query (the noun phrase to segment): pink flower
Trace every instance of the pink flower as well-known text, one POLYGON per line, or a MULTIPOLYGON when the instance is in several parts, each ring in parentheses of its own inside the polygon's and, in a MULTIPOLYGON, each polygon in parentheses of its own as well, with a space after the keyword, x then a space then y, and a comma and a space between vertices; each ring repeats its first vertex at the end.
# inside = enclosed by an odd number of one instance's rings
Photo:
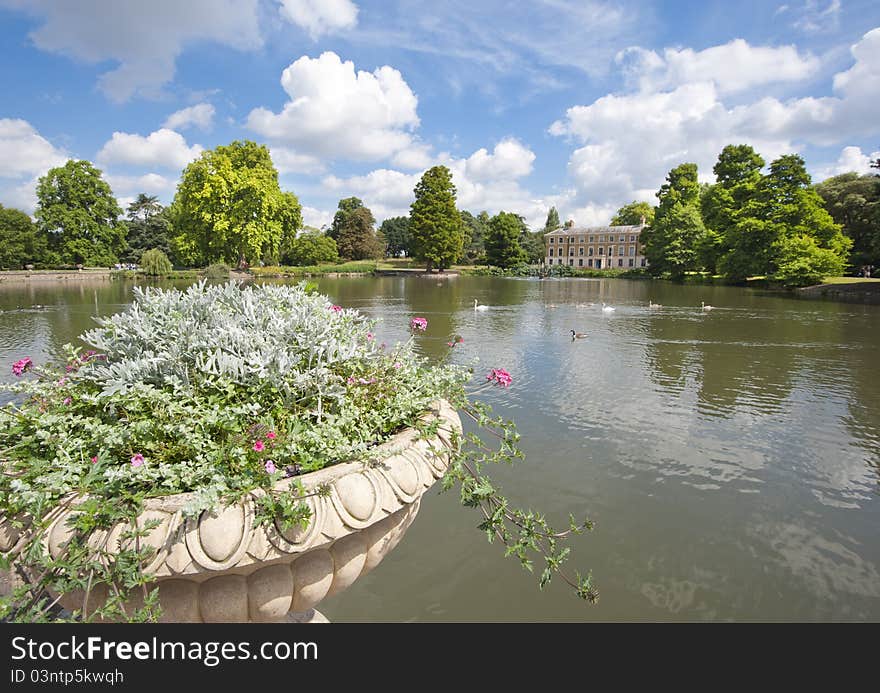
POLYGON ((424 332, 426 329, 428 324, 426 319, 422 317, 413 317, 410 322, 410 326, 411 330, 424 332))
POLYGON ((145 460, 144 456, 140 453, 137 453, 131 457, 131 466, 136 468, 141 466, 144 464, 145 460))
POLYGON ((366 336, 368 340, 372 340, 374 339, 374 335, 370 332, 368 332, 366 336))
POLYGON ((68 380, 69 379, 65 376, 58 380, 57 383, 58 386, 64 386, 68 380))
POLYGON ((63 400, 63 404, 66 406, 71 404, 72 400, 72 398, 68 396, 63 400))
POLYGON ((98 461, 98 456, 94 456, 92 457, 91 458, 91 462, 92 464, 96 464, 98 461))
POLYGON ((497 384, 503 387, 508 387, 512 382, 512 378, 508 371, 504 369, 492 369, 486 377, 486 381, 493 381, 497 384))
POLYGON ((399 369, 402 367, 402 363, 398 362, 396 362, 393 364, 393 368, 398 369, 399 369))
POLYGON ((262 440, 257 440, 253 445, 253 450, 257 452, 261 452, 265 449, 265 445, 262 440))
POLYGON ((277 434, 273 431, 269 431, 266 435, 267 439, 273 440, 277 438, 277 434))
POLYGON ((343 308, 339 305, 334 305, 329 309, 334 312, 338 313, 342 312, 343 308))
POLYGON ((352 376, 349 376, 347 379, 347 383, 348 385, 352 385, 356 383, 356 379, 352 376))
POLYGON ((33 362, 31 358, 27 357, 15 362, 12 367, 13 374, 19 377, 33 367, 33 362))
POLYGON ((273 474, 276 472, 276 466, 272 460, 267 460, 264 465, 266 473, 273 474))

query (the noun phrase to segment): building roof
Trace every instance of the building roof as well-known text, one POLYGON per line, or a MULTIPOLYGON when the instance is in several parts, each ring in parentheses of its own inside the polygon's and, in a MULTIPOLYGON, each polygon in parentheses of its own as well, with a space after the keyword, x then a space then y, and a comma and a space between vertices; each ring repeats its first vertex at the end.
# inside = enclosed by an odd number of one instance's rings
POLYGON ((610 226, 590 227, 576 227, 560 228, 543 235, 546 236, 559 236, 575 234, 628 233, 640 232, 646 225, 642 224, 640 225, 610 226))

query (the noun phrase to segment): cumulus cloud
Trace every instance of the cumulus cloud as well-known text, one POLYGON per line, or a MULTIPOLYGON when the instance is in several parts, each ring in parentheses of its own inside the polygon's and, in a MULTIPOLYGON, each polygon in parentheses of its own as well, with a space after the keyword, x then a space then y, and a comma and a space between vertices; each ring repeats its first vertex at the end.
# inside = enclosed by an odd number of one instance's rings
POLYGON ((520 178, 531 173, 533 163, 536 157, 530 149, 514 138, 507 138, 495 145, 493 152, 489 154, 485 148, 479 149, 465 161, 465 171, 469 179, 478 180, 513 179, 520 178))
POLYGON ((358 9, 356 5, 348 0, 281 0, 281 16, 306 30, 314 41, 323 35, 354 28, 357 23, 358 9))
POLYGON ((270 147, 270 152, 273 163, 277 169, 282 174, 317 174, 322 173, 326 170, 326 166, 319 158, 309 155, 299 154, 288 148, 278 145, 270 147))
POLYGON ((129 176, 108 174, 106 178, 114 193, 118 197, 131 197, 141 193, 156 195, 166 199, 170 197, 177 185, 177 179, 154 173, 149 173, 137 176, 129 176))
POLYGON ((814 182, 818 182, 830 177, 845 173, 854 172, 860 174, 877 173, 876 169, 871 169, 871 163, 880 158, 880 150, 867 154, 863 154, 861 148, 857 146, 847 146, 842 149, 837 161, 833 164, 816 168, 812 173, 814 182))
POLYGON ((215 42, 241 50, 252 50, 262 45, 258 22, 258 0, 153 0, 149 3, 112 0, 79 0, 75 2, 58 2, 54 0, 1 0, 3 5, 28 12, 44 21, 29 35, 35 46, 44 51, 60 54, 89 63, 116 62, 118 66, 100 76, 98 85, 112 101, 124 102, 136 95, 155 96, 174 76, 176 59, 188 44, 198 41, 215 42))
POLYGON ((67 152, 54 146, 46 139, 26 120, 2 118, 0 122, 0 160, 3 164, 0 168, 0 202, 5 206, 17 208, 32 214, 36 206, 36 196, 35 192, 38 178, 54 167, 63 165, 68 158, 67 152))
POLYGON ((209 130, 212 126, 215 113, 215 109, 213 105, 208 103, 200 103, 177 111, 171 114, 166 120, 162 127, 173 130, 181 130, 190 127, 196 127, 202 130, 209 130))
POLYGON ((145 137, 140 135, 120 132, 114 132, 111 138, 97 154, 97 160, 106 165, 123 165, 156 167, 170 169, 182 169, 204 150, 200 145, 187 146, 186 141, 182 135, 165 127, 145 137))
MULTIPOLYGON (((698 79, 664 90, 605 95, 588 105, 569 107, 564 118, 551 124, 549 133, 571 139, 579 145, 570 156, 568 170, 577 190, 576 205, 621 205, 649 191, 657 191, 669 169, 685 161, 698 163, 702 181, 713 181, 711 169, 724 145, 735 143, 749 143, 769 161, 782 154, 800 151, 805 145, 832 145, 848 139, 880 133, 880 123, 871 115, 880 96, 880 28, 867 33, 852 49, 854 66, 834 77, 834 96, 793 98, 785 101, 770 97, 733 106, 727 105, 717 79, 698 79)), ((706 75, 698 70, 692 73, 700 78, 706 75)))
POLYGON ((325 226, 329 226, 333 219, 334 213, 308 206, 302 205, 302 210, 303 225, 320 229, 325 226))
POLYGON ((369 72, 357 71, 351 61, 343 61, 334 52, 325 52, 317 58, 301 57, 285 69, 280 82, 290 99, 279 114, 261 107, 251 111, 247 119, 247 127, 275 144, 286 146, 295 153, 331 160, 340 158, 371 161, 387 159, 407 150, 416 142, 410 132, 419 125, 416 97, 398 70, 386 65, 369 72))
POLYGON ((629 80, 637 85, 643 91, 659 91, 694 82, 712 82, 721 94, 733 93, 776 82, 792 82, 806 79, 814 75, 820 67, 820 61, 812 55, 801 55, 795 46, 767 47, 753 46, 741 38, 699 51, 688 48, 666 48, 661 56, 655 51, 633 46, 617 54, 616 60, 629 80))

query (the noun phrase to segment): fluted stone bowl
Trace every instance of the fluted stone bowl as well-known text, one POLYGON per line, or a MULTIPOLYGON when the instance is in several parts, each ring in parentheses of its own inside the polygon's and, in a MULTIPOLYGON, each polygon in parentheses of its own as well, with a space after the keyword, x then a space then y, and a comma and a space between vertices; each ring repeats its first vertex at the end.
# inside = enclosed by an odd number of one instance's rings
MULTIPOLYGON (((456 434, 462 430, 459 415, 445 400, 421 417, 424 422, 439 422, 435 436, 421 439, 413 429, 405 429, 377 448, 373 463, 353 462, 339 464, 297 477, 307 491, 327 483, 330 495, 306 498, 312 513, 307 529, 297 526, 284 531, 277 525, 256 525, 254 521, 254 498, 261 490, 234 505, 195 517, 184 517, 182 510, 194 495, 190 493, 148 499, 137 525, 156 519, 159 524, 142 540, 156 549, 155 556, 145 570, 156 577, 159 594, 163 622, 230 622, 317 621, 326 620, 314 609, 320 601, 349 587, 357 578, 373 569, 398 543, 418 512, 421 496, 446 470, 456 434)), ((57 517, 42 537, 51 554, 57 557, 71 533, 66 520, 76 506, 57 517)), ((131 526, 118 525, 108 532, 89 539, 117 547, 122 532, 131 526)), ((0 535, 0 549, 7 552, 18 539, 5 522, 0 535)), ((83 593, 63 594, 60 604, 70 609, 83 609, 83 593)), ((90 597, 87 612, 106 598, 106 589, 97 589, 90 597)), ((280 480, 274 488, 279 491, 287 490, 295 479, 280 480)), ((132 607, 141 600, 133 597, 132 607)))

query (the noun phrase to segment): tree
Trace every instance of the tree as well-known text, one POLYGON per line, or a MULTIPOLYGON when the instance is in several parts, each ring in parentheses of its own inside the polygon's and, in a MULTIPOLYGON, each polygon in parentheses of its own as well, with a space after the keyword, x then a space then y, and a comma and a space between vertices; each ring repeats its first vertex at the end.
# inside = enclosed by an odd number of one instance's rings
MULTIPOLYGON (((545 223, 543 231, 544 234, 549 233, 561 227, 560 219, 555 206, 550 208, 545 223)), ((542 256, 543 254, 543 248, 542 250, 542 256)))
POLYGON ((296 196, 279 188, 277 171, 272 163, 268 148, 250 141, 235 141, 202 153, 200 158, 190 163, 183 172, 172 207, 171 219, 173 231, 171 244, 176 255, 186 264, 203 266, 215 262, 239 263, 261 261, 276 262, 286 237, 294 235, 302 223, 301 208, 296 196))
POLYGON ((647 202, 633 201, 619 209, 612 219, 610 225, 614 226, 629 225, 639 225, 644 217, 646 225, 651 225, 653 221, 655 213, 655 208, 647 202))
POLYGON ((42 264, 46 258, 46 237, 38 229, 27 214, 14 208, 5 208, 0 204, 0 268, 9 269, 20 269, 26 264, 42 264))
POLYGON ((456 190, 453 184, 450 170, 444 166, 435 166, 425 172, 414 190, 415 199, 411 206, 410 225, 413 242, 413 256, 426 262, 428 272, 435 266, 442 271, 460 257, 463 249, 463 236, 461 215, 456 208, 456 190))
POLYGON ((101 177, 101 172, 86 160, 69 160, 62 166, 51 169, 47 174, 39 179, 36 190, 38 202, 35 216, 40 230, 48 236, 49 248, 57 253, 61 262, 71 264, 82 264, 100 266, 111 266, 117 262, 119 254, 125 250, 125 226, 117 219, 122 213, 108 183, 101 177))
POLYGON ((384 257, 385 241, 377 235, 374 228, 375 220, 371 211, 367 208, 356 198, 347 198, 339 202, 339 209, 334 218, 332 233, 328 232, 328 236, 335 240, 340 257, 351 260, 378 259, 384 257), (356 205, 351 202, 356 201, 356 205))
POLYGON ((163 251, 158 249, 148 249, 142 252, 140 260, 141 270, 146 274, 152 276, 166 276, 172 272, 172 265, 170 261, 163 251))
POLYGON ((651 273, 656 275, 667 274, 673 279, 680 280, 687 271, 695 270, 699 265, 699 247, 706 232, 699 209, 700 187, 697 177, 697 164, 685 163, 671 170, 657 194, 659 202, 652 225, 643 235, 646 245, 645 252, 651 273))
POLYGON ((519 239, 522 231, 523 220, 517 215, 503 211, 491 218, 485 241, 487 262, 492 265, 503 268, 507 268, 526 262, 526 254, 520 245, 519 239))
POLYGON ((812 236, 798 234, 783 239, 779 245, 779 252, 776 264, 776 269, 770 278, 787 286, 793 287, 820 284, 827 276, 838 276, 842 274, 845 266, 845 260, 833 250, 820 247, 812 236))
POLYGON ((302 234, 289 243, 289 247, 281 258, 282 264, 297 266, 307 266, 338 262, 339 256, 336 242, 319 231, 311 231, 302 234))
POLYGON ((486 211, 482 211, 476 217, 467 211, 460 211, 462 221, 463 239, 463 248, 461 260, 468 263, 482 262, 485 258, 485 247, 484 240, 488 230, 489 216, 486 211))
POLYGON ((880 177, 873 175, 859 175, 855 173, 847 173, 827 179, 813 187, 823 200, 825 207, 835 221, 841 225, 842 232, 854 241, 849 261, 856 268, 866 265, 880 265, 880 177))
POLYGON ((412 252, 412 243, 410 231, 410 221, 408 217, 403 216, 389 218, 384 220, 380 227, 380 231, 384 237, 386 245, 385 254, 391 257, 396 257, 402 255, 409 256, 412 252))
POLYGON ((165 208, 158 202, 158 198, 141 193, 127 208, 127 240, 128 249, 121 256, 121 261, 139 263, 142 255, 148 249, 159 249, 167 256, 171 254, 170 243, 170 225, 169 216, 165 208))

